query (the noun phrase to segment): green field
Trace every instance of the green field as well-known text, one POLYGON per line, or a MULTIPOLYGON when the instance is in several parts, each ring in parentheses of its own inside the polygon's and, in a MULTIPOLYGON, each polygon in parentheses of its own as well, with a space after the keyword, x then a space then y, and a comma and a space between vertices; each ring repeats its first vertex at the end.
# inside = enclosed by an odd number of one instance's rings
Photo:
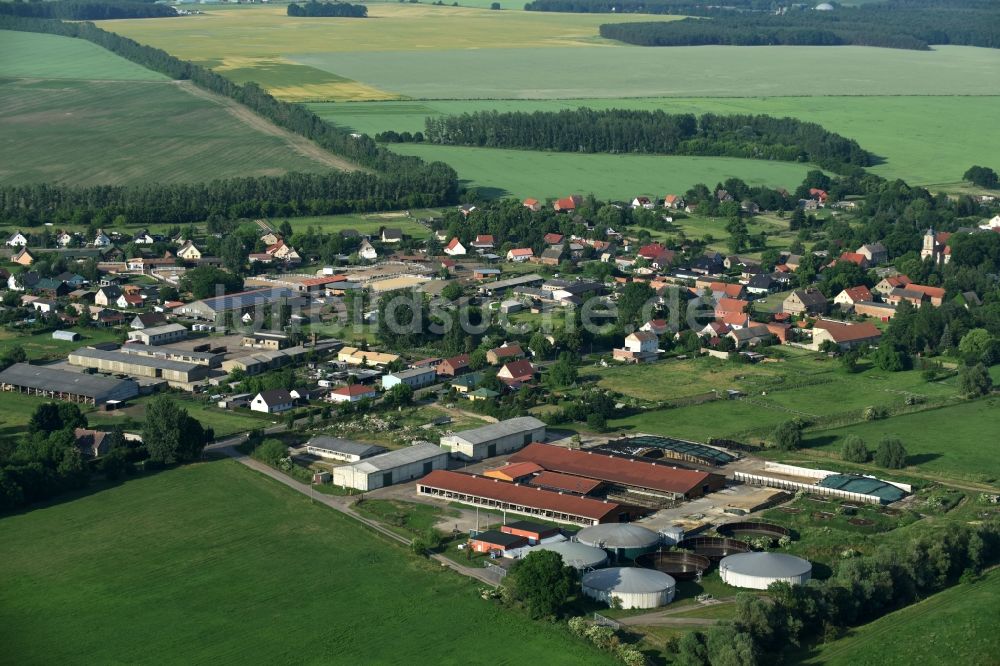
POLYGON ((767 97, 622 99, 526 100, 445 100, 309 104, 310 108, 326 119, 355 131, 373 134, 390 129, 398 131, 423 131, 425 117, 490 110, 505 111, 554 111, 581 107, 662 110, 669 113, 759 113, 800 118, 856 140, 883 161, 869 170, 887 178, 902 178, 913 184, 931 184, 956 182, 971 164, 991 164, 1000 149, 1000 134, 994 131, 992 117, 999 98, 984 96, 814 96, 810 97, 767 97))
POLYGON ((835 453, 839 451, 845 437, 851 434, 859 435, 873 450, 882 436, 896 436, 904 443, 910 458, 909 462, 926 471, 995 483, 1000 477, 1000 454, 996 434, 1000 428, 1000 401, 995 398, 964 403, 952 406, 829 430, 807 433, 803 446, 807 449, 835 453))
POLYGON ((739 177, 749 183, 794 189, 803 179, 810 166, 805 164, 770 162, 728 158, 557 153, 444 146, 425 144, 402 144, 392 146, 393 150, 403 154, 416 155, 426 160, 441 160, 452 166, 466 185, 486 188, 487 194, 542 198, 565 196, 572 193, 593 194, 600 198, 629 199, 638 194, 662 196, 669 192, 683 191, 698 183, 716 183, 731 177, 739 177))
POLYGON ((326 171, 337 160, 301 138, 292 137, 267 122, 184 83, 169 81, 85 41, 42 34, 9 32, 0 37, 0 78, 0 108, 0 143, 5 157, 0 165, 0 184, 51 182, 77 185, 196 182, 228 177, 278 175, 291 171, 326 171), (19 57, 5 62, 5 50, 15 45, 19 57))
POLYGON ((181 468, 130 481, 96 494, 0 519, 0 539, 5 553, 0 564, 0 619, 5 629, 0 662, 9 664, 178 663, 328 663, 357 664, 409 663, 468 664, 471 655, 489 654, 496 663, 596 664, 612 662, 556 626, 538 623, 479 598, 474 584, 389 544, 356 523, 228 460, 181 468))
POLYGON ((937 47, 932 52, 847 46, 835 47, 693 47, 651 48, 624 46, 493 48, 484 47, 469 51, 431 49, 366 52, 291 53, 287 56, 296 62, 415 99, 527 99, 657 97, 722 97, 858 95, 966 95, 996 94, 1000 89, 1000 53, 993 49, 950 46, 937 47))
POLYGON ((84 40, 39 33, 31 33, 0 30, 0 78, 29 78, 138 81, 168 81, 167 77, 124 59, 97 45, 84 40))
MULTIPOLYGON (((430 235, 428 228, 418 223, 415 218, 435 216, 439 211, 423 210, 412 210, 410 218, 402 213, 377 213, 358 215, 308 216, 288 219, 295 233, 303 232, 312 227, 324 233, 337 233, 346 229, 352 229, 362 234, 377 234, 381 227, 391 227, 400 229, 404 235, 416 238, 424 238, 430 235)), ((278 225, 283 218, 276 218, 273 223, 278 225)))
POLYGON ((870 666, 909 665, 915 663, 938 664, 951 663, 966 666, 984 666, 995 664, 1000 650, 1000 635, 996 631, 996 612, 1000 605, 1000 570, 994 569, 977 582, 959 585, 936 594, 921 602, 890 614, 853 631, 845 638, 820 646, 802 658, 803 663, 831 666, 870 666))
POLYGON ((64 330, 74 331, 80 334, 81 339, 75 342, 54 340, 51 332, 36 334, 0 329, 0 353, 4 352, 13 347, 18 346, 22 347, 30 361, 65 358, 69 352, 80 347, 97 344, 103 342, 116 342, 122 339, 120 332, 114 329, 106 328, 68 328, 64 330))

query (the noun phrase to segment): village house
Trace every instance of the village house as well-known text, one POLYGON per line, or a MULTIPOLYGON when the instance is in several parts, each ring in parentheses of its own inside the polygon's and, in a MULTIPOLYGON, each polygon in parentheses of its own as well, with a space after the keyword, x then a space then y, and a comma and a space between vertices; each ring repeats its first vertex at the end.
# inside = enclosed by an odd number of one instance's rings
POLYGON ((460 241, 458 237, 454 237, 444 249, 444 253, 450 256, 461 256, 466 255, 467 251, 460 241))
POLYGON ((100 306, 110 306, 115 304, 122 295, 122 289, 116 285, 108 285, 110 286, 101 287, 96 293, 94 299, 94 304, 100 306))
POLYGON ((29 251, 27 247, 21 247, 21 249, 12 256, 11 261, 14 263, 24 266, 31 266, 35 261, 35 256, 29 251))
POLYGON ((614 360, 632 363, 641 363, 653 361, 657 358, 659 340, 656 334, 648 331, 638 331, 632 333, 625 338, 623 348, 613 348, 613 356, 614 360))
POLYGON ((865 244, 856 250, 856 253, 865 257, 869 265, 874 266, 880 265, 888 261, 888 252, 884 245, 880 242, 865 244))
POLYGON ((582 196, 578 195, 570 195, 556 200, 553 205, 553 209, 558 212, 571 212, 576 210, 582 203, 582 196))
POLYGON ((195 261, 202 258, 202 254, 192 241, 187 241, 177 250, 176 255, 179 258, 186 261, 195 261))
POLYGON ((495 244, 494 236, 490 235, 477 235, 473 242, 471 244, 473 248, 480 250, 493 249, 495 244))
POLYGON ((287 411, 294 408, 294 399, 286 389, 273 389, 258 393, 250 403, 250 409, 254 411, 272 414, 287 411))
POLYGON ((535 368, 529 360, 520 360, 507 363, 501 367, 497 374, 497 378, 508 385, 517 385, 531 382, 534 378, 535 368))
POLYGON ((541 210, 542 206, 540 202, 536 199, 532 198, 527 198, 523 200, 522 205, 532 211, 537 212, 541 210))
POLYGON ((905 275, 900 274, 891 276, 884 278, 873 287, 874 292, 884 297, 890 294, 894 289, 907 286, 912 281, 905 275))
POLYGON ((436 366, 436 371, 439 376, 443 376, 454 377, 469 371, 470 354, 461 354, 456 356, 446 359, 436 366))
POLYGON ((795 290, 785 298, 782 304, 782 310, 787 313, 796 315, 809 314, 821 314, 826 312, 827 308, 827 301, 825 296, 820 291, 811 288, 795 290))
POLYGON ((655 204, 649 197, 645 196, 636 196, 632 201, 630 206, 634 209, 643 209, 650 210, 655 208, 655 204))
POLYGON ((741 349, 747 347, 754 347, 771 339, 772 333, 766 325, 757 323, 753 323, 747 326, 727 332, 726 337, 732 339, 737 349, 741 349))
POLYGON ((684 209, 685 205, 683 198, 678 195, 673 194, 665 195, 664 202, 664 208, 676 210, 684 209))
POLYGON ((531 248, 513 248, 507 252, 506 259, 509 261, 519 263, 527 261, 533 258, 533 252, 531 248))
POLYGON ((541 255, 538 259, 538 263, 545 265, 558 266, 563 258, 563 248, 560 246, 551 246, 542 251, 541 255))
POLYGON ((843 309, 850 309, 858 303, 863 302, 872 301, 872 294, 868 287, 862 285, 857 286, 842 290, 834 299, 834 304, 838 305, 843 309))
POLYGON ((543 238, 544 243, 548 245, 560 245, 563 243, 564 237, 562 234, 550 232, 544 235, 543 238))
POLYGON ((940 307, 943 303, 945 295, 945 289, 938 287, 933 287, 911 283, 903 287, 894 289, 885 298, 886 302, 898 306, 903 300, 908 301, 915 307, 919 307, 926 302, 935 307, 940 307))
POLYGON ((29 241, 26 235, 19 231, 15 231, 7 240, 5 244, 9 247, 26 247, 29 241))
POLYGON ((367 399, 371 400, 377 398, 377 391, 374 387, 361 384, 350 384, 331 390, 327 395, 326 399, 331 402, 338 403, 355 403, 367 399))
POLYGON ((510 361, 524 358, 525 354, 520 345, 516 344, 505 344, 497 348, 491 349, 487 352, 487 361, 492 365, 498 365, 510 361))
POLYGON ((112 246, 112 241, 110 237, 104 233, 102 229, 98 229, 96 233, 95 237, 91 245, 96 248, 103 248, 112 246))
POLYGON ((381 234, 381 241, 384 243, 391 244, 400 243, 403 239, 403 234, 401 230, 397 228, 389 228, 387 227, 382 229, 381 234))
POLYGON ((359 257, 368 261, 375 261, 378 257, 378 253, 374 247, 367 239, 363 239, 360 245, 358 252, 359 257))

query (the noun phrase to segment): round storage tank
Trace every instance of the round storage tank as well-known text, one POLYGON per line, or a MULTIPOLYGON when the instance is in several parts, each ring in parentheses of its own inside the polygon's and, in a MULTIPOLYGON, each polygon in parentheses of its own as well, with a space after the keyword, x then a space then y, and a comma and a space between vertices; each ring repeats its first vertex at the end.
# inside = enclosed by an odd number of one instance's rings
POLYGON ((736 587, 765 590, 772 582, 787 582, 793 584, 804 584, 811 578, 812 564, 806 560, 789 554, 766 552, 751 552, 731 555, 723 558, 719 564, 719 573, 723 581, 736 587))
POLYGON ((638 525, 618 523, 608 523, 585 528, 579 531, 576 538, 580 543, 604 549, 610 554, 615 561, 624 560, 630 561, 642 554, 653 551, 658 545, 661 537, 658 533, 638 525))
POLYGON ((573 567, 578 570, 596 569, 607 564, 608 556, 606 552, 599 548, 576 542, 567 541, 543 545, 532 548, 530 552, 541 551, 552 551, 560 554, 565 565, 573 567))
POLYGON ((614 599, 618 599, 623 609, 643 609, 660 607, 669 603, 673 600, 676 588, 675 578, 656 570, 628 567, 616 567, 596 570, 585 574, 582 578, 582 592, 589 597, 613 605, 614 599))

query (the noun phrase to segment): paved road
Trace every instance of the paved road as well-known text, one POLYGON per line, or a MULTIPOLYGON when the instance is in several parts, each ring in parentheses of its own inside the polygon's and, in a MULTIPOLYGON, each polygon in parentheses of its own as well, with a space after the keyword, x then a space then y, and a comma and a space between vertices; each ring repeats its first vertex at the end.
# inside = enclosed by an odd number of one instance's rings
MULTIPOLYGON (((409 547, 411 540, 401 536, 384 527, 380 524, 357 513, 351 506, 353 499, 348 496, 333 496, 315 492, 309 484, 302 483, 239 451, 236 447, 246 440, 246 435, 242 434, 231 438, 215 442, 205 448, 209 451, 221 453, 252 469, 273 479, 284 485, 361 523, 393 541, 409 547)), ((487 569, 463 566, 440 554, 430 554, 431 559, 461 574, 492 586, 496 586, 498 582, 487 569)), ((265 434, 283 430, 285 426, 276 426, 266 430, 265 434)))

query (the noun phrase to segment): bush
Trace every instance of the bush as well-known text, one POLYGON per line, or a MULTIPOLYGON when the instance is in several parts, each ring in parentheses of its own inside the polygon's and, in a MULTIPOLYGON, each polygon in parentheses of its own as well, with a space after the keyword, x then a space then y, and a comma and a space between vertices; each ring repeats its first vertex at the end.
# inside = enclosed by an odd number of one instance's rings
POLYGON ((274 466, 278 465, 280 461, 288 455, 287 447, 281 440, 270 438, 263 441, 253 452, 254 457, 270 465, 274 466))
POLYGON ((963 367, 959 375, 959 382, 960 388, 963 394, 971 398, 979 397, 990 393, 992 389, 992 380, 990 375, 984 364, 979 363, 971 367, 963 367))
POLYGON ((885 437, 880 441, 875 454, 875 462, 880 466, 889 469, 900 469, 906 466, 907 453, 901 441, 897 438, 885 437))
POLYGON ((841 456, 845 461, 857 463, 865 463, 869 462, 871 455, 864 442, 858 435, 848 435, 845 439, 842 447, 841 456))
POLYGON ((793 420, 782 423, 778 426, 773 433, 774 442, 778 449, 785 451, 796 450, 801 446, 802 440, 802 425, 798 420, 793 420))

